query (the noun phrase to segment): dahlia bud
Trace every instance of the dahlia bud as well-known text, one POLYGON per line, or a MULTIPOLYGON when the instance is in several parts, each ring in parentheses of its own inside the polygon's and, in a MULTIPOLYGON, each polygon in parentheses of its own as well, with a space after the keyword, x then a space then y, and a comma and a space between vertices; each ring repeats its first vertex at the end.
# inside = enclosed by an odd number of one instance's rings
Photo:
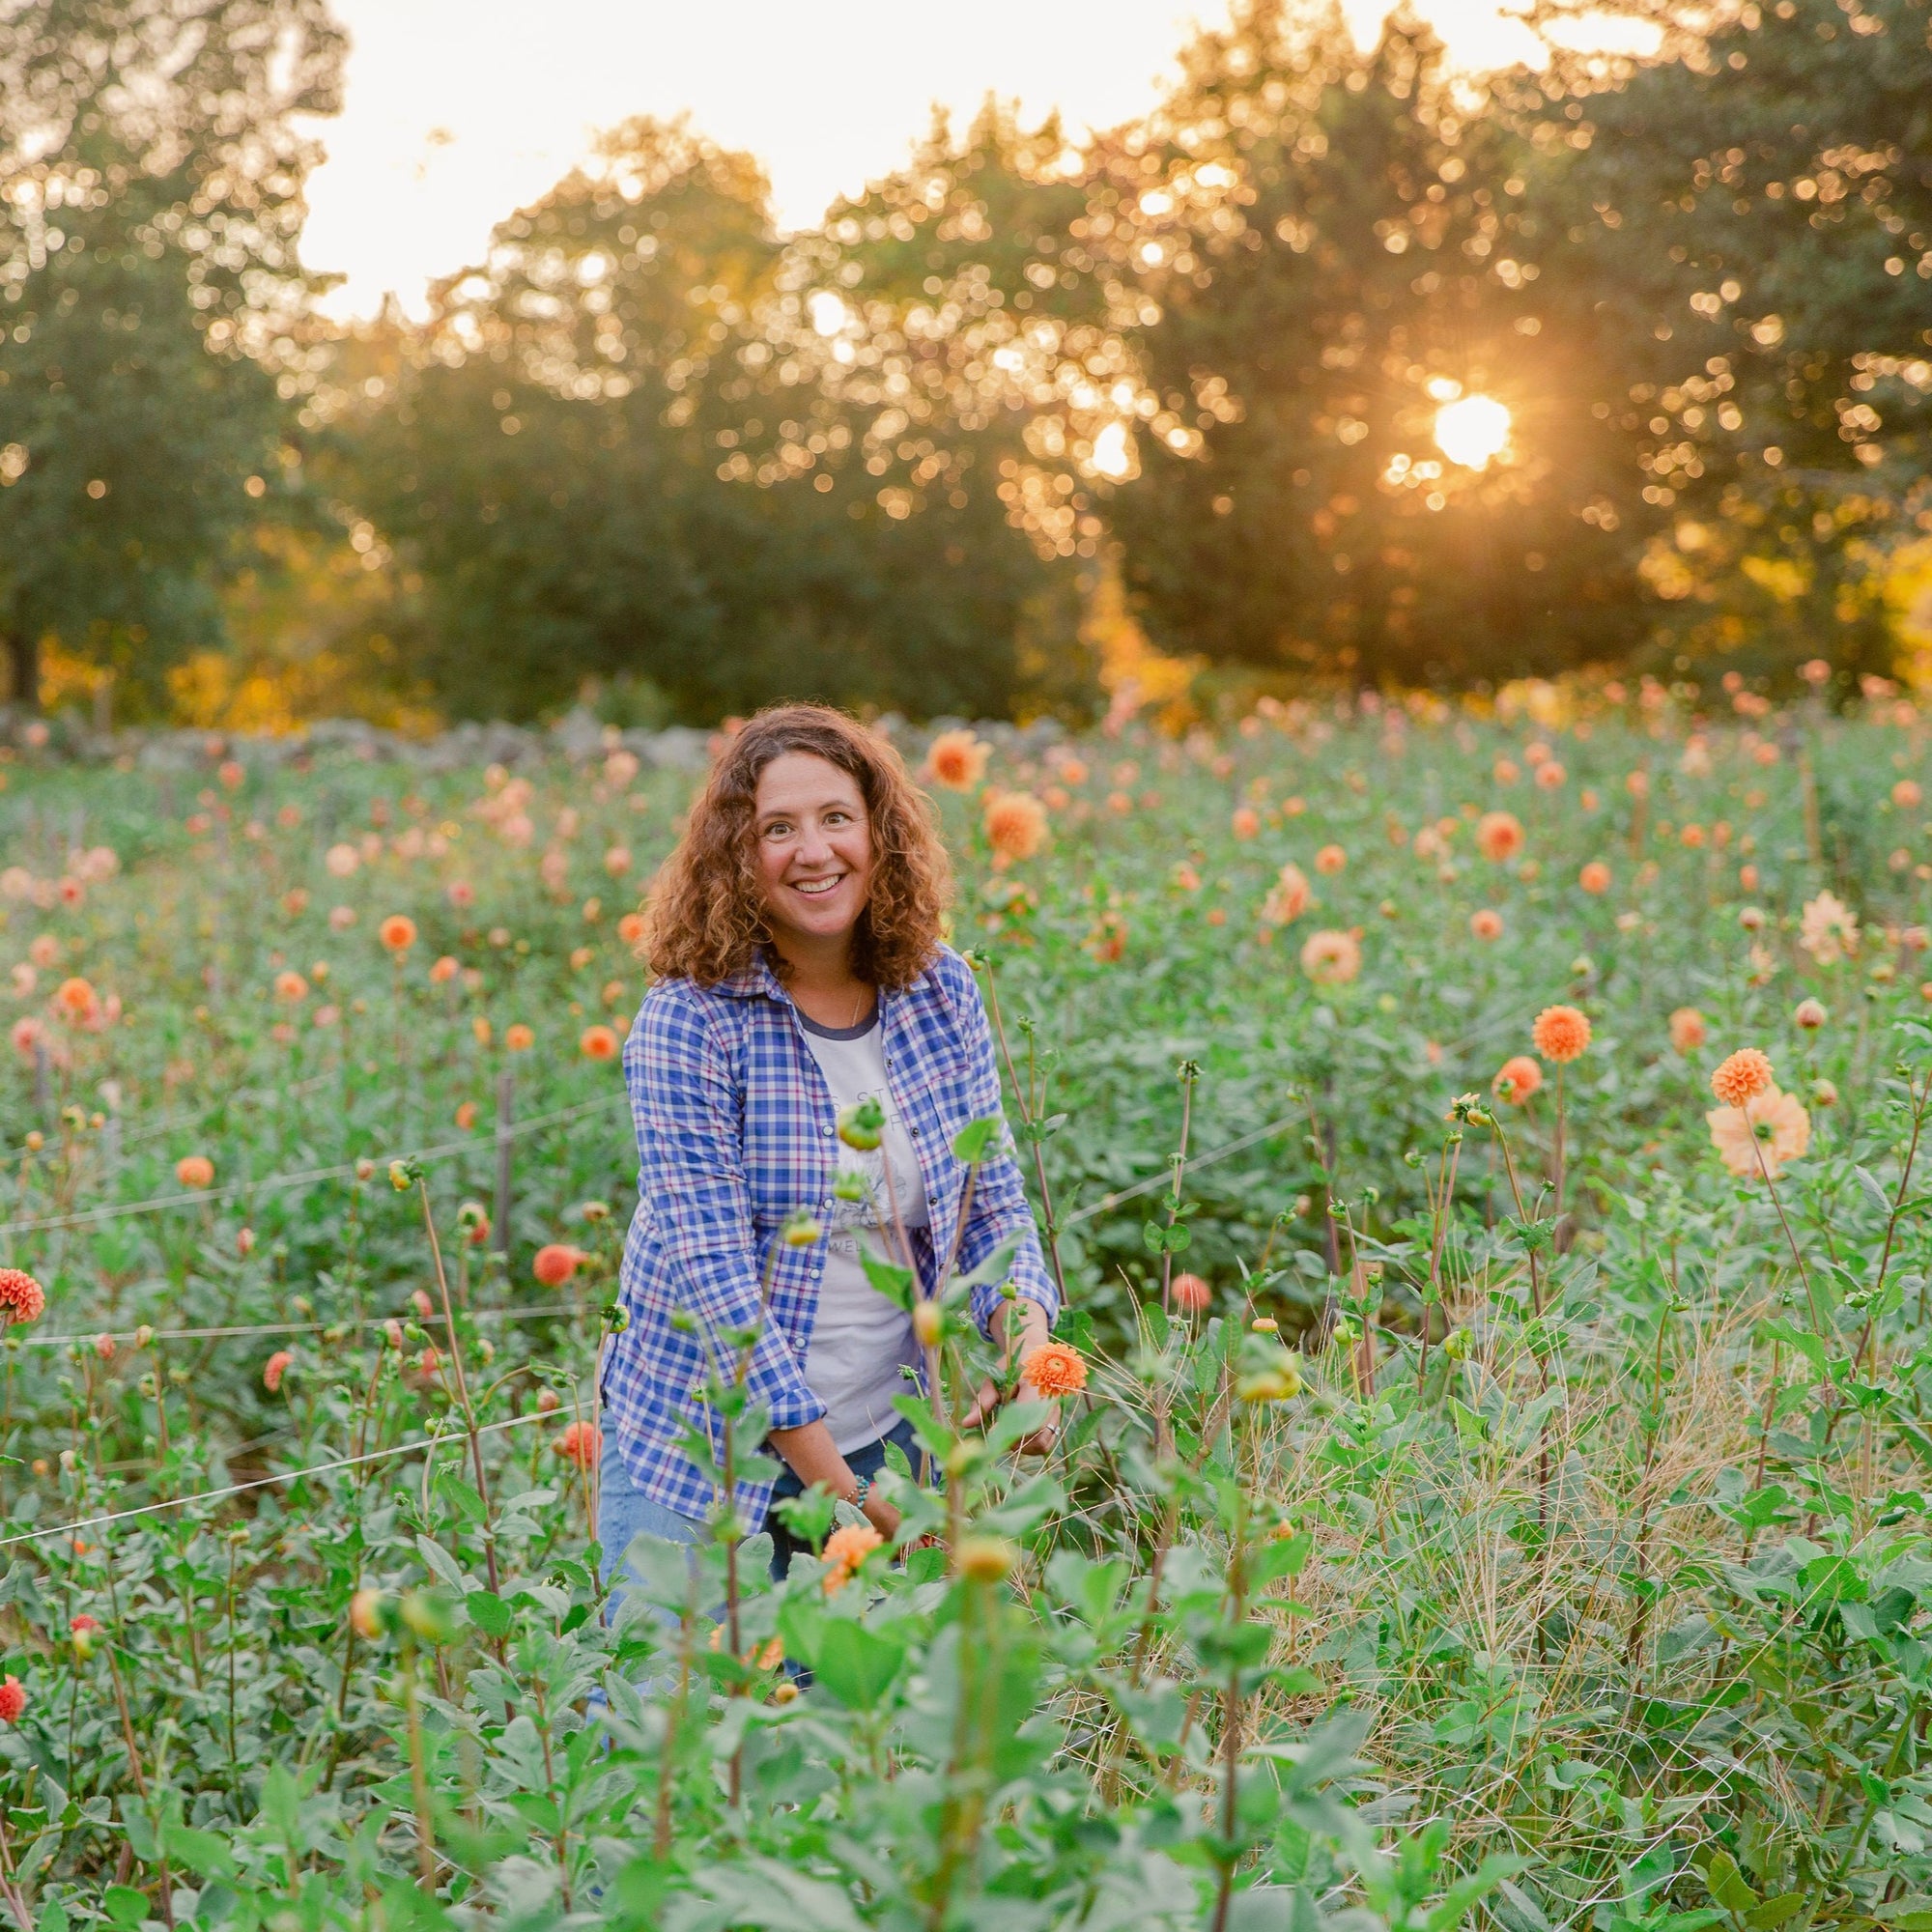
POLYGON ((456 1625, 449 1602, 444 1593, 434 1590, 412 1590, 402 1598, 399 1607, 401 1618, 410 1631, 423 1641, 440 1645, 452 1641, 456 1634, 456 1625))
POLYGON ((838 1138, 855 1151, 865 1152, 876 1151, 882 1143, 885 1121, 884 1108, 876 1098, 868 1097, 839 1111, 837 1122, 838 1138))
POLYGON ((912 1316, 912 1323, 915 1337, 922 1348, 930 1349, 938 1346, 944 1336, 944 1319, 942 1310, 936 1300, 923 1299, 915 1305, 912 1316))
POLYGON ((1468 1330, 1459 1327, 1451 1330, 1445 1337, 1441 1346, 1444 1354, 1451 1360, 1462 1361, 1469 1358, 1472 1347, 1468 1330))
POLYGON ((71 1619, 70 1632, 72 1650, 76 1661, 85 1662, 94 1655, 94 1636, 100 1627, 98 1620, 84 1612, 71 1619))
POLYGON ((788 1217, 781 1229, 781 1237, 786 1245, 795 1248, 810 1247, 820 1239, 824 1232, 822 1224, 808 1211, 798 1210, 788 1217))
POLYGON ((1018 1556, 1013 1545, 1003 1538, 987 1536, 968 1536, 961 1539, 956 1550, 957 1565, 961 1574, 977 1582, 994 1583, 1004 1580, 1013 1570, 1018 1556))
POLYGON ((1793 1015, 1795 1024, 1802 1029, 1811 1031, 1824 1027, 1828 1018, 1828 1011, 1822 1003, 1814 997, 1807 997, 1799 1004, 1793 1015))
POLYGON ((857 1204, 866 1202, 869 1189, 869 1183, 866 1175, 858 1169, 840 1169, 835 1176, 833 1186, 834 1198, 841 1202, 857 1204))
POLYGON ((1239 1378, 1235 1388, 1239 1401, 1249 1404, 1270 1403, 1291 1400, 1302 1392, 1303 1382, 1299 1370, 1292 1357, 1284 1357, 1282 1361, 1239 1378))
POLYGON ((355 1634, 371 1642, 379 1639, 384 1633, 387 1605, 383 1592, 375 1588, 365 1587, 355 1592, 351 1601, 349 1615, 351 1626, 355 1634))

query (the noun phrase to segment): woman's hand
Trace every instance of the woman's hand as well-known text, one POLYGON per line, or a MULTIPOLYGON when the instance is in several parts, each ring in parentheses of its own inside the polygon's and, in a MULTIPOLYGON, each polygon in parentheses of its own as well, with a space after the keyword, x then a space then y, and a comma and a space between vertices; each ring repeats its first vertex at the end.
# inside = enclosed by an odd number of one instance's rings
MULTIPOLYGON (((769 1440, 807 1488, 819 1484, 846 1502, 857 1501, 858 1480, 835 1445, 829 1429, 822 1419, 790 1430, 772 1430, 769 1440)), ((865 1517, 890 1543, 900 1523, 899 1512, 881 1495, 872 1491, 860 1506, 865 1517)))
MULTIPOLYGON (((1016 1355, 1023 1362, 1027 1354, 1049 1339, 1047 1313, 1036 1302, 1024 1299, 1002 1305, 993 1318, 995 1339, 1007 1343, 1005 1359, 1009 1363, 1016 1355), (1018 1310, 1016 1340, 1008 1341, 1014 1308, 1018 1310)), ((990 1378, 982 1383, 963 1420, 965 1429, 984 1429, 1005 1401, 997 1384, 990 1378)), ((1057 1442, 1059 1404, 1050 1402, 1048 1418, 1040 1427, 1015 1446, 1019 1455, 1049 1455, 1057 1442)))

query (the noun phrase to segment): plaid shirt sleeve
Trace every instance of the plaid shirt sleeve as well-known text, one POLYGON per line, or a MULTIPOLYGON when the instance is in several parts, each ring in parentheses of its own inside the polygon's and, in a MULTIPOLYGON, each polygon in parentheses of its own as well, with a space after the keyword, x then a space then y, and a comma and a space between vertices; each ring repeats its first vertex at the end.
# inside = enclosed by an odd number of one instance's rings
POLYGON ((741 1099, 726 1054, 701 1010, 667 986, 644 1002, 627 1069, 639 1152, 641 1187, 672 1270, 675 1298, 702 1325, 714 1364, 729 1364, 733 1351, 721 1331, 759 1329, 747 1381, 752 1394, 768 1406, 772 1428, 788 1430, 820 1418, 826 1409, 807 1385, 796 1351, 763 1304, 753 1204, 742 1158, 741 1099))
MULTIPOLYGON (((1038 1232, 1009 1139, 1001 1153, 980 1164, 973 1184, 971 1214, 960 1240, 956 1270, 969 1274, 1007 1240, 1018 1239, 1009 1277, 1020 1296, 1041 1305, 1051 1321, 1059 1316, 1060 1298, 1043 1258, 1038 1232)), ((984 1119, 1004 1112, 1002 1087, 989 1022, 972 969, 957 954, 944 953, 939 970, 964 1052, 969 1119, 984 1119)), ((971 1309, 983 1334, 1003 1300, 998 1283, 976 1287, 971 1309)))

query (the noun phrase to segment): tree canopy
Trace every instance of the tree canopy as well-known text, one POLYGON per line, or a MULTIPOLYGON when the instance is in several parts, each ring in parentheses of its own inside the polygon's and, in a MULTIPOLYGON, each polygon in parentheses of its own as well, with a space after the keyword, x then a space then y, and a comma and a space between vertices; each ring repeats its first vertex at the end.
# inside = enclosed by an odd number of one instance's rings
POLYGON ((217 590, 230 543, 272 486, 286 400, 300 384, 296 328, 310 287, 298 257, 302 178, 316 152, 295 129, 295 117, 333 109, 344 41, 320 0, 37 0, 0 15, 0 628, 16 698, 34 701, 41 644, 50 639, 150 689, 175 653, 221 636, 217 590))
POLYGON ((411 698, 461 714, 534 714, 594 688, 639 715, 708 718, 786 694, 930 714, 1079 707, 1094 696, 1081 611, 1105 582, 1161 649, 1265 682, 1469 685, 1595 664, 1775 683, 1821 654, 1846 678, 1892 668, 1889 574, 1932 523, 1925 456, 1932 362, 1932 64, 1925 0, 1779 0, 1703 20, 1666 0, 1629 0, 1664 34, 1654 60, 1553 53, 1544 73, 1453 74, 1430 31, 1401 12, 1363 53, 1333 12, 1256 0, 1188 43, 1171 94, 1145 119, 1079 145, 993 102, 963 128, 938 121, 900 167, 800 235, 779 234, 759 166, 682 125, 630 121, 435 290, 428 320, 326 328, 297 253, 309 149, 293 120, 334 105, 343 43, 322 0, 38 0, 0 20, 0 627, 23 697, 46 640, 154 692, 173 659, 223 637, 223 595, 241 571, 317 569, 332 530, 381 581, 384 672, 411 698), (1489 412, 1481 447, 1449 430, 1489 412))

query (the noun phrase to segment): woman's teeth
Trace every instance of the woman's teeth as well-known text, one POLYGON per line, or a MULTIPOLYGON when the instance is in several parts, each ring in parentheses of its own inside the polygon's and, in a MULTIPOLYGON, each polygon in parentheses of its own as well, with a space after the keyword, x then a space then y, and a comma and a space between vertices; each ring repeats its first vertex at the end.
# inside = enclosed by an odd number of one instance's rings
POLYGON ((795 889, 805 894, 812 895, 822 895, 837 887, 841 881, 840 876, 827 879, 798 882, 795 889))

